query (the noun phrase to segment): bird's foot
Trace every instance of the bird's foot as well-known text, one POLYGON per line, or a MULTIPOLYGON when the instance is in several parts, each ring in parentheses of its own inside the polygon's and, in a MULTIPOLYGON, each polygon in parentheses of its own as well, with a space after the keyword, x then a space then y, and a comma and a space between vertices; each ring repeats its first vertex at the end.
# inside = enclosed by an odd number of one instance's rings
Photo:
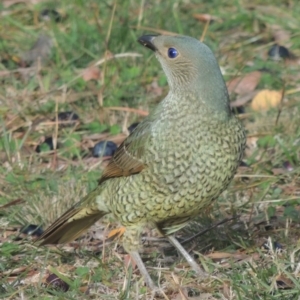
POLYGON ((170 242, 181 254, 186 260, 194 271, 195 271, 197 275, 203 278, 207 278, 209 275, 202 269, 200 267, 190 254, 189 254, 177 240, 174 236, 167 236, 167 237, 170 242))
POLYGON ((136 251, 132 251, 129 253, 131 257, 135 262, 138 267, 140 272, 143 276, 146 284, 151 290, 157 290, 157 286, 155 285, 148 272, 138 252, 136 251))

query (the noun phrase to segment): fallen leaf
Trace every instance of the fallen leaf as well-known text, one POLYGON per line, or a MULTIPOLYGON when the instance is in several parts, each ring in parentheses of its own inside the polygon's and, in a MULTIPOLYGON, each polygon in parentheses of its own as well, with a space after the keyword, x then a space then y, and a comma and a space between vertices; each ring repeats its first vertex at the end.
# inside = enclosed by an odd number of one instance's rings
POLYGON ((81 293, 87 293, 89 289, 89 287, 90 286, 87 285, 79 287, 79 289, 81 293))
POLYGON ((94 66, 91 66, 87 68, 82 72, 82 77, 84 81, 97 80, 99 80, 101 77, 101 72, 98 67, 94 66))
POLYGON ((230 94, 234 92, 235 93, 241 95, 243 95, 254 91, 258 84, 260 80, 261 76, 261 72, 259 71, 254 71, 242 76, 240 76, 231 80, 227 83, 227 87, 230 94))
POLYGON ((20 266, 22 267, 18 267, 14 269, 6 270, 8 271, 4 271, 0 274, 5 275, 15 276, 19 275, 25 271, 28 267, 29 266, 20 266))
POLYGON ((120 227, 122 228, 117 228, 110 231, 107 237, 110 238, 117 235, 119 237, 121 237, 124 233, 126 230, 126 228, 124 227, 120 227))
POLYGON ((252 92, 241 95, 238 96, 235 101, 230 102, 230 106, 233 107, 240 107, 244 105, 248 102, 251 101, 258 92, 259 91, 252 91, 252 92))
POLYGON ((235 253, 217 252, 213 252, 215 253, 210 253, 205 256, 208 257, 214 260, 221 260, 225 259, 232 258, 236 260, 244 259, 249 256, 239 252, 235 253))
POLYGON ((272 34, 275 42, 282 45, 290 41, 290 32, 287 31, 282 28, 278 25, 273 24, 271 27, 272 34))
POLYGON ((220 19, 216 17, 209 14, 193 14, 193 16, 196 20, 200 20, 199 21, 204 23, 214 21, 220 20, 220 19))
POLYGON ((229 281, 225 281, 224 283, 223 281, 223 286, 222 291, 225 298, 226 299, 231 299, 232 297, 230 282, 229 281))
POLYGON ((36 270, 33 270, 27 273, 25 278, 21 280, 21 283, 24 284, 31 285, 36 284, 40 282, 41 282, 41 277, 43 281, 46 275, 42 275, 44 276, 42 277, 40 272, 36 270))
POLYGON ((276 278, 276 283, 278 288, 281 289, 290 289, 294 287, 294 284, 291 279, 287 278, 284 274, 279 274, 276 278))
POLYGON ((282 92, 280 91, 270 90, 266 89, 259 92, 253 99, 251 103, 251 108, 256 111, 257 111, 267 110, 273 107, 277 107, 280 103, 282 98, 282 92))

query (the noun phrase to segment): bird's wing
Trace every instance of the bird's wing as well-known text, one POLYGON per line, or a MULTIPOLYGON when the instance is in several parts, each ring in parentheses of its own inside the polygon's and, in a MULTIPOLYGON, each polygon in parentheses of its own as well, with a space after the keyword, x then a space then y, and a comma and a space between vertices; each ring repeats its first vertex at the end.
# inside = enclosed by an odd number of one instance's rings
POLYGON ((151 135, 151 126, 152 122, 150 118, 148 118, 141 122, 138 126, 124 141, 118 148, 107 166, 104 170, 102 176, 99 181, 99 184, 106 180, 110 178, 117 177, 128 176, 139 173, 146 167, 145 162, 143 159, 144 152, 148 142, 151 135))
MULTIPOLYGON (((42 241, 41 245, 63 243, 71 241, 77 238, 83 232, 104 215, 108 213, 99 209, 95 200, 99 193, 99 189, 95 189, 79 202, 54 222, 36 241, 42 241)), ((145 167, 143 156, 147 142, 151 134, 151 125, 152 121, 149 119, 145 119, 120 146, 104 171, 99 183, 113 177, 127 176, 141 172, 145 167)))

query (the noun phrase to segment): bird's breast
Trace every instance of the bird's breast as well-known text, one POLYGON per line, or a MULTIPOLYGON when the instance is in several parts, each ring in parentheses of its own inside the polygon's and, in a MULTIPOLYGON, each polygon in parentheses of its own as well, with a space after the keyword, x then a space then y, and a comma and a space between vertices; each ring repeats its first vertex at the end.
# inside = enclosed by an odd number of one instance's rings
MULTIPOLYGON (((152 178, 151 183, 154 189, 162 195, 161 199, 162 205, 165 209, 176 206, 178 210, 186 211, 191 209, 195 211, 205 205, 205 202, 215 198, 226 188, 233 177, 242 155, 245 141, 243 130, 240 124, 235 118, 228 121, 221 121, 210 116, 200 116, 197 114, 190 114, 189 118, 178 118, 176 121, 172 120, 162 120, 160 125, 153 129, 153 135, 147 155, 149 169, 146 171, 152 178)), ((174 213, 174 209, 169 213, 174 213)))

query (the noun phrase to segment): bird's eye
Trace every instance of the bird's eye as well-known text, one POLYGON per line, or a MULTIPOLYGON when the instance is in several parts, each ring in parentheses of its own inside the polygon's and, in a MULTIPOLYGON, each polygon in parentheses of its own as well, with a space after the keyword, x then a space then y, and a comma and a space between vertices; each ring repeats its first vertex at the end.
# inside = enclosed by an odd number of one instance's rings
POLYGON ((172 59, 177 57, 178 55, 178 51, 174 48, 169 48, 168 50, 168 54, 169 58, 173 58, 172 59))

